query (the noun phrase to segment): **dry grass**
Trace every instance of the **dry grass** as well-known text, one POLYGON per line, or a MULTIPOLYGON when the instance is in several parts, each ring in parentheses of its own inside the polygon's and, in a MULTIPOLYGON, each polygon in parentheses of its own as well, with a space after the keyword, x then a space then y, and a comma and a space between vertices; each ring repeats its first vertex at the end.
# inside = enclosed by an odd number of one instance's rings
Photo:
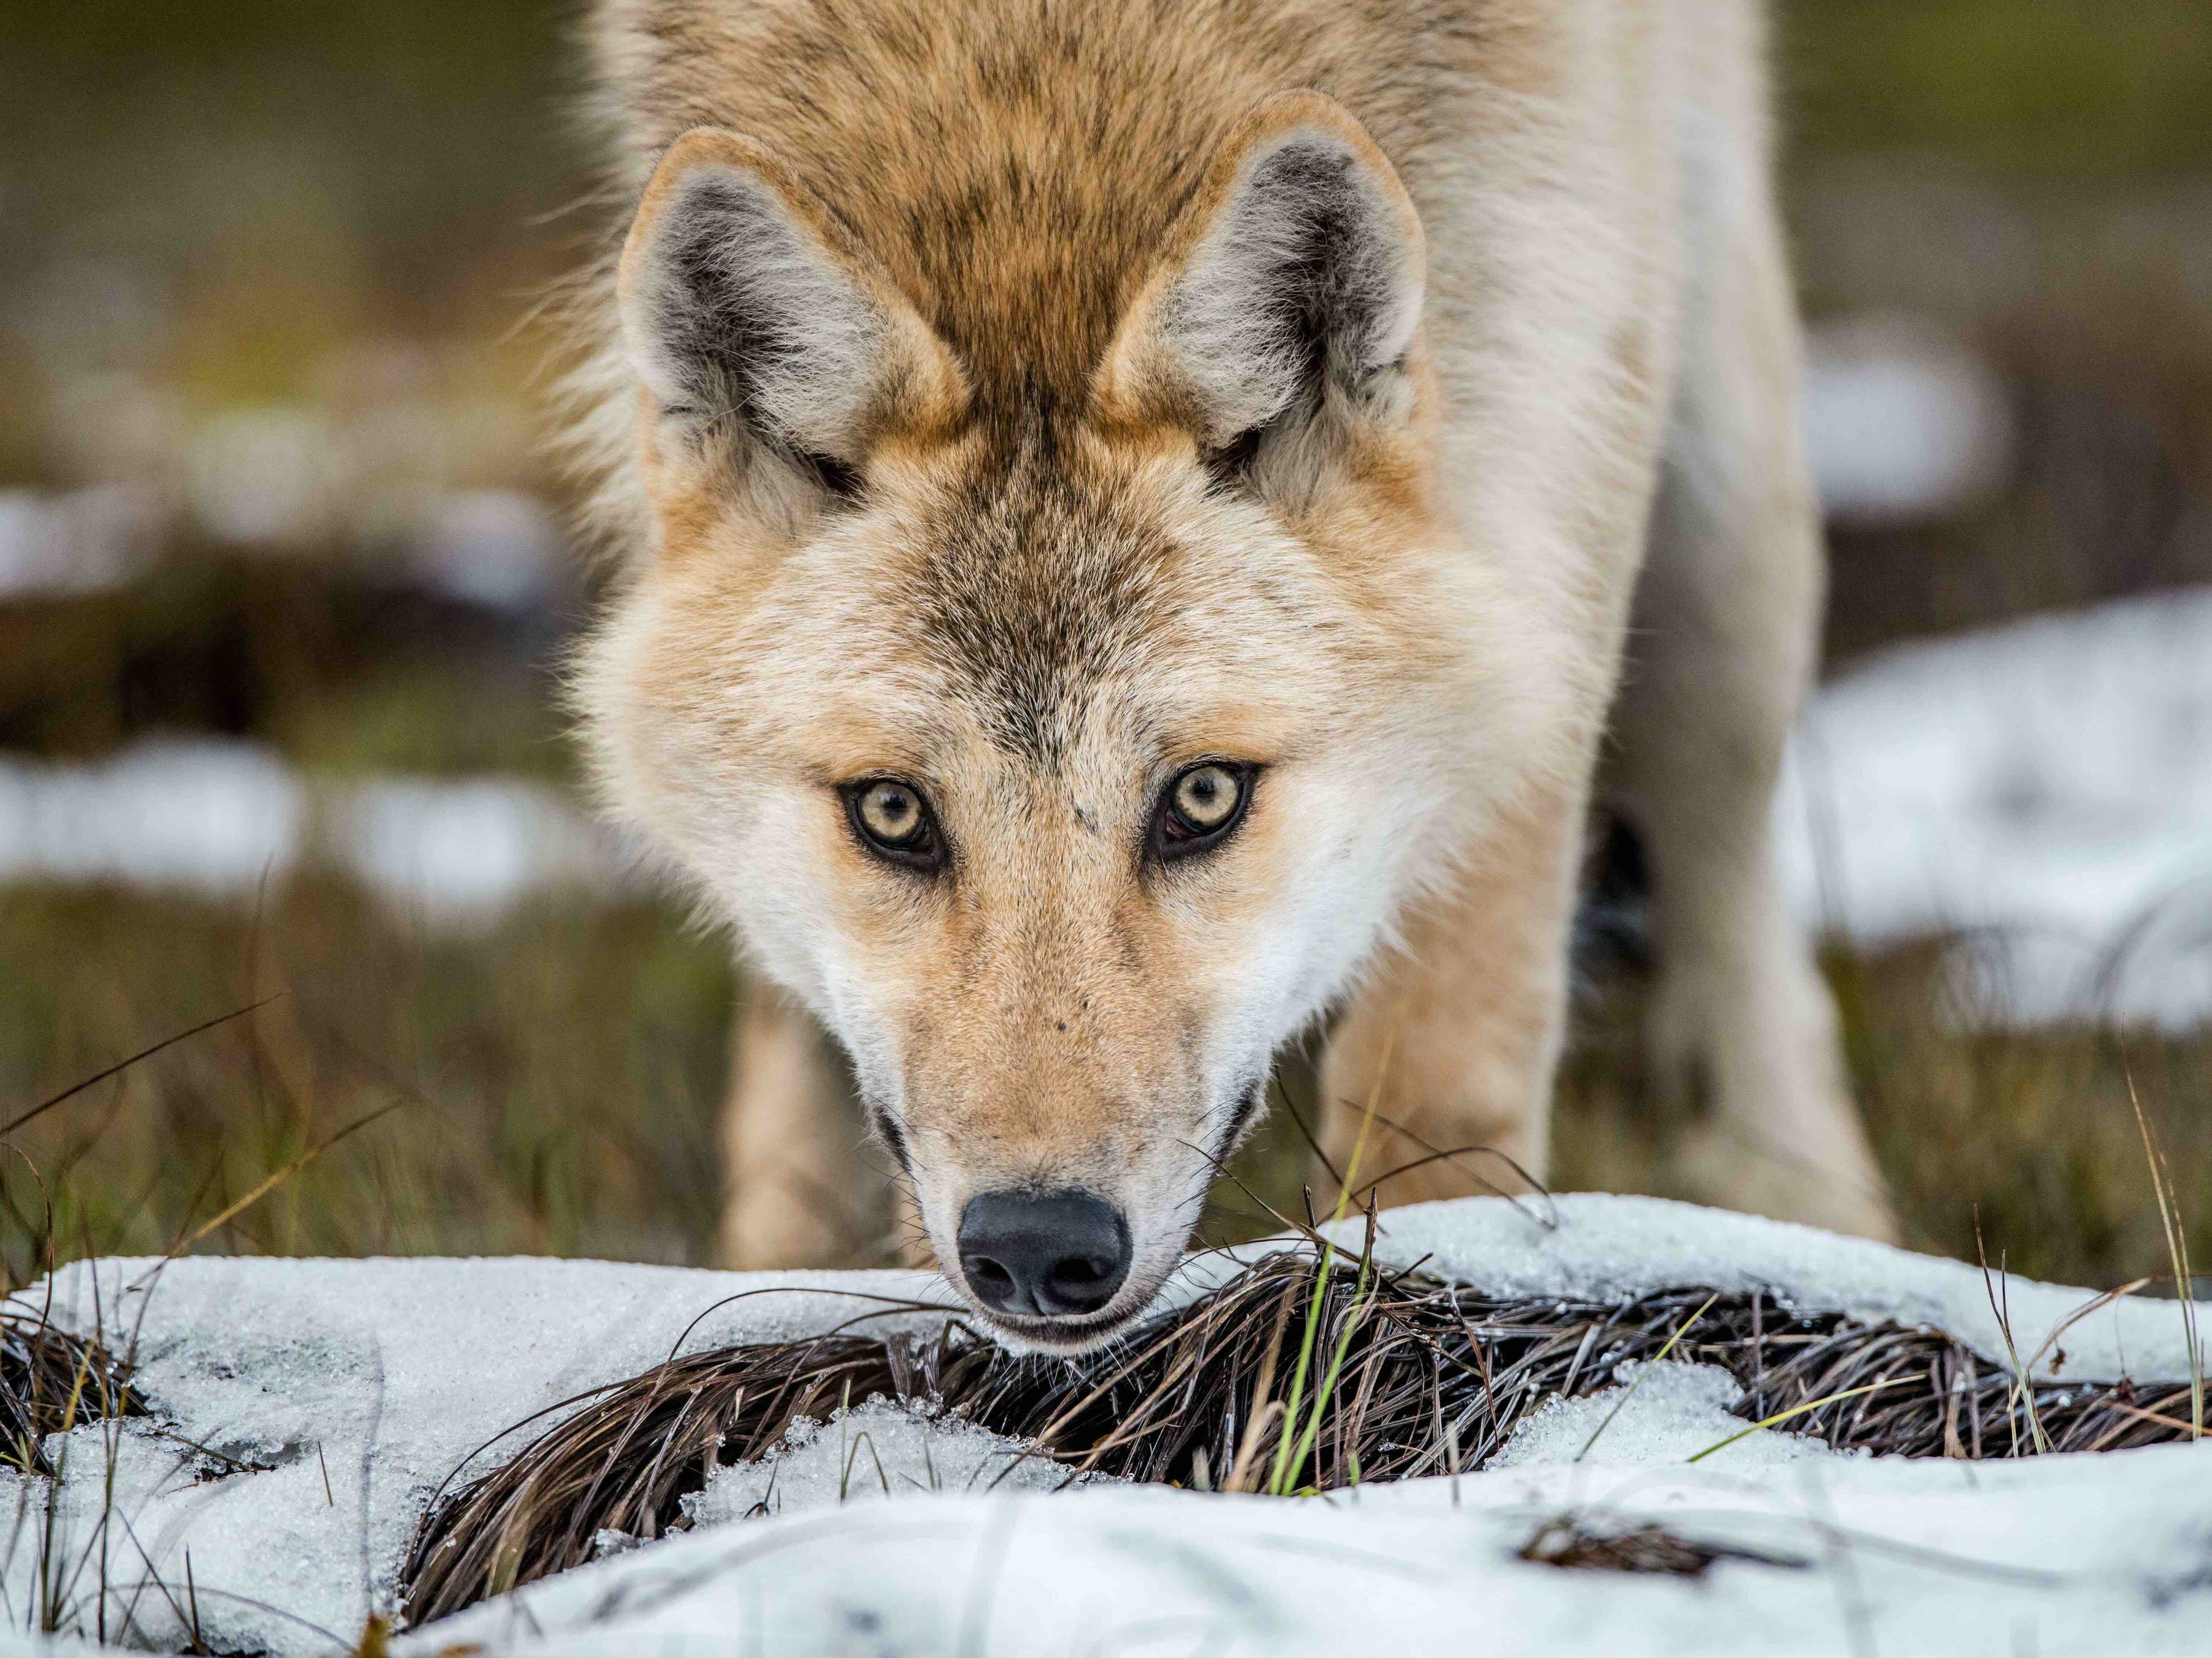
MULTIPOLYGON (((2212 1244, 2212 1031, 2118 1030, 2080 1025, 2008 1030, 1988 1019, 1942 941, 1930 941, 1871 958, 1832 951, 1825 963, 1838 1000, 1851 1081, 1909 1248, 1973 1261, 1977 1215, 1992 1260, 2031 1277, 2104 1288, 2166 1273, 2168 1248, 2130 1098, 2131 1084, 2170 1159, 2190 1254, 2201 1261, 2212 1244)), ((1665 1156, 1669 1131, 1678 1125, 1639 1090, 1637 1031, 1643 988, 1631 975, 1616 975, 1588 987, 1579 1011, 1579 1039, 1564 1069, 1555 1121, 1553 1181, 1559 1188, 1639 1191, 1680 1196, 1665 1156)), ((1746 1157, 1772 1156, 1770 1147, 1745 1143, 1746 1157)))
POLYGON ((549 902, 476 937, 434 935, 392 915, 356 889, 313 879, 270 891, 261 908, 100 890, 0 889, 0 1122, 163 1037, 258 1001, 265 1006, 131 1066, 13 1133, 0 1175, 0 1263, 15 1285, 42 1272, 50 1236, 70 1255, 165 1253, 343 1127, 388 1106, 398 1108, 270 1188, 193 1246, 201 1252, 282 1254, 541 1254, 682 1261, 703 1260, 717 1205, 711 1121, 721 1086, 733 981, 722 950, 651 906, 549 902))
POLYGON ((712 1467, 765 1455, 795 1420, 882 1396, 953 1414, 1030 1445, 1069 1471, 1204 1489, 1255 1490, 1295 1435, 1294 1479, 1269 1488, 1311 1491, 1481 1467, 1546 1401, 1607 1388, 1623 1363, 1667 1359, 1724 1366, 1745 1390, 1736 1413, 1848 1448, 1918 1456, 2010 1457, 2049 1449, 2101 1450, 2191 1438, 2188 1386, 2138 1391, 2124 1381, 2017 1385, 2014 1376, 1942 1334, 1787 1308, 1770 1296, 1677 1289, 1621 1303, 1498 1298, 1416 1272, 1395 1274, 1297 1248, 1268 1254, 1193 1305, 1161 1315, 1106 1351, 1074 1360, 1013 1356, 954 1319, 926 1341, 840 1333, 690 1355, 599 1392, 504 1464, 432 1505, 402 1574, 410 1619, 420 1625, 589 1558, 602 1530, 650 1538, 682 1527, 681 1497, 701 1489, 712 1467), (1290 1378, 1285 1336, 1310 1322, 1338 1361, 1302 1416, 1290 1378))
POLYGON ((1543 1524, 1517 1552, 1522 1560, 1565 1570, 1583 1570, 1700 1577, 1716 1563, 1727 1558, 1771 1566, 1800 1569, 1811 1564, 1805 1558, 1683 1539, 1650 1523, 1612 1533, 1597 1530, 1573 1515, 1562 1515, 1543 1524))
POLYGON ((47 1436, 92 1421, 146 1415, 146 1407, 129 1382, 129 1366, 98 1341, 75 1336, 52 1325, 41 1312, 31 1310, 0 1311, 0 1466, 50 1477, 57 1473, 43 1443, 47 1436))
MULTIPOLYGON (((280 1254, 533 1253, 701 1263, 709 1260, 719 1198, 714 1138, 735 981, 720 946, 654 906, 550 898, 477 936, 430 934, 337 882, 313 878, 271 890, 259 908, 138 893, 0 887, 0 1122, 165 1036, 269 997, 260 1011, 149 1059, 13 1134, 0 1174, 0 1261, 17 1284, 40 1271, 48 1201, 64 1254, 163 1253, 332 1132, 398 1100, 395 1114, 337 1146, 201 1241, 198 1250, 280 1254)), ((2129 1095, 2131 1079, 2174 1177, 2173 1206, 2191 1257, 2212 1260, 2212 1035, 1996 1029, 1978 1022, 1932 944, 1871 960, 1832 958, 1855 1084, 1911 1245, 1972 1260, 1977 1212, 1992 1258, 2029 1275, 2102 1288, 2168 1273, 2170 1257, 2129 1095)), ((1671 1122, 1640 1093, 1636 1029, 1644 990, 1633 974, 1614 973, 1587 987, 1559 1092, 1553 1181, 1560 1188, 1676 1193, 1664 1155, 1671 1122)), ((1291 1113, 1314 1111, 1310 1075, 1295 1060, 1283 1068, 1284 1102, 1215 1195, 1206 1241, 1251 1238, 1279 1229, 1257 1200, 1298 1215, 1310 1164, 1291 1113)))

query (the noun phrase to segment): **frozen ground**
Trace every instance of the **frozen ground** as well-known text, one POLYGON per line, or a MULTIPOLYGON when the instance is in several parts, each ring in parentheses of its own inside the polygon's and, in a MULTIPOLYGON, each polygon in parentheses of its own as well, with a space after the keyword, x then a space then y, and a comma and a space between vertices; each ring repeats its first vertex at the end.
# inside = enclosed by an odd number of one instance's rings
POLYGON ((1958 1658, 2200 1655, 2207 1650, 2207 1455, 2184 1449, 1996 1468, 1811 1461, 1771 1471, 1560 1467, 1418 1482, 1304 1503, 1120 1488, 1065 1497, 955 1497, 900 1507, 845 1508, 744 1529, 702 1531, 583 1569, 401 1643, 410 1655, 472 1641, 489 1655, 599 1658, 613 1654, 1094 1655, 1391 1654, 1395 1658, 1601 1653, 1611 1658, 1913 1655, 1958 1658), (1565 1570, 1516 1558, 1537 1528, 1567 1515, 1604 1533, 1656 1522, 1674 1536, 1760 1556, 1721 1561, 1701 1578, 1565 1570))
MULTIPOLYGON (((988 1435, 867 1405, 793 1437, 768 1465, 723 1471, 694 1505, 697 1530, 648 1545, 608 1538, 604 1558, 403 1642, 421 1658, 473 1641, 485 1655, 926 1654, 1537 1653, 2149 1654, 2212 1649, 2212 1453, 2189 1448, 1974 1467, 1846 1457, 1765 1430, 1692 1467, 1685 1459, 1741 1429, 1724 1375, 1672 1363, 1622 1375, 1614 1391, 1539 1413, 1492 1471, 1306 1501, 1214 1497, 1114 1485, 1045 1495, 1042 1472, 988 1435), (1658 1521, 1675 1535, 1737 1552, 1698 1578, 1566 1571, 1516 1556, 1539 1526, 1567 1515, 1601 1532, 1658 1521), (1577 1462, 1626 1387, 1626 1406, 1577 1462)), ((69 1627, 94 1628, 104 1540, 109 1635, 176 1649, 191 1616, 213 1649, 302 1658, 345 1651, 370 1610, 388 1607, 408 1538, 440 1480, 501 1430, 682 1350, 803 1334, 864 1317, 877 1327, 927 1323, 943 1289, 923 1274, 726 1275, 675 1269, 529 1260, 323 1262, 198 1259, 70 1268, 52 1286, 60 1322, 136 1333, 154 1424, 91 1424, 67 1436, 65 1480, 50 1509, 40 1482, 8 1474, 16 1520, 1 1576, 9 1625, 24 1628, 44 1598, 69 1627)), ((1652 1199, 1570 1197, 1549 1231, 1492 1199, 1395 1212, 1380 1248, 1510 1293, 1614 1297, 1669 1284, 1761 1284, 1802 1305, 1942 1322, 2001 1363, 1978 1272, 1875 1245, 1652 1199)), ((2187 1363, 2172 1303, 2107 1306, 2064 1333, 2067 1376, 2175 1380, 2187 1363)), ((2033 1350, 2089 1296, 2013 1279, 2001 1288, 2021 1345, 2033 1350)))

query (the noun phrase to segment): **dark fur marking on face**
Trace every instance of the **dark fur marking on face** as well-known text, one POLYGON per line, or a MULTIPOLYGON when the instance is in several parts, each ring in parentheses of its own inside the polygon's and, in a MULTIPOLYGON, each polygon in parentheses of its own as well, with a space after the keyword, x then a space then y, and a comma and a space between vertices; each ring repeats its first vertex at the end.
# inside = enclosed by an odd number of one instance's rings
POLYGON ((1136 669, 1164 629, 1170 607, 1158 577, 1171 556, 1155 531, 1136 524, 1066 462, 1054 403, 1039 392, 1011 446, 998 447, 928 528, 929 566, 908 591, 928 648, 955 676, 994 744, 1050 774, 1060 771, 1100 687, 1136 669))
POLYGON ((678 412, 698 422, 702 432, 735 422, 751 438, 836 501, 851 502, 861 494, 861 474, 848 460, 805 448, 765 404, 767 373, 807 352, 807 318, 793 313, 788 295, 777 295, 747 258, 757 250, 795 245, 796 234, 782 213, 755 188, 732 180, 708 179, 691 184, 662 237, 670 288, 653 320, 678 379, 678 412))
POLYGON ((887 1110, 878 1107, 871 1109, 871 1118, 876 1130, 902 1171, 911 1179, 915 1172, 908 1144, 902 1129, 887 1110))
POLYGON ((1218 1157, 1224 1161, 1233 1152, 1255 1120, 1265 1101, 1267 1089, 1266 1079, 1262 1078, 1248 1087, 1230 1120, 1221 1143, 1218 1157))

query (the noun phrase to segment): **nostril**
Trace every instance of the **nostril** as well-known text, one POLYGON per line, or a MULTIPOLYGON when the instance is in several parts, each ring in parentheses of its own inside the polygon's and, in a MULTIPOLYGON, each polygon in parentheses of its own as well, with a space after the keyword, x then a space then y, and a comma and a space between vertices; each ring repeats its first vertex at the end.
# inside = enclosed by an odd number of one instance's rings
POLYGON ((1055 1262, 1046 1276, 1045 1287, 1048 1297, 1066 1309, 1084 1312, 1094 1310, 1111 1299, 1126 1272, 1125 1262, 1115 1259, 1096 1257, 1072 1257, 1055 1262))
POLYGON ((960 1264, 975 1298, 994 1310, 1020 1316, 1062 1316, 1093 1312, 1109 1303, 1127 1277, 1133 1253, 1127 1225, 1117 1209, 1094 1193, 1080 1190, 1040 1193, 1010 1192, 984 1193, 971 1200, 963 1213, 957 1239, 960 1264))
POLYGON ((1013 1292, 1016 1287, 1014 1277, 998 1261, 982 1255, 963 1255, 962 1266, 969 1281, 984 1300, 995 1306, 1002 1304, 1013 1292))

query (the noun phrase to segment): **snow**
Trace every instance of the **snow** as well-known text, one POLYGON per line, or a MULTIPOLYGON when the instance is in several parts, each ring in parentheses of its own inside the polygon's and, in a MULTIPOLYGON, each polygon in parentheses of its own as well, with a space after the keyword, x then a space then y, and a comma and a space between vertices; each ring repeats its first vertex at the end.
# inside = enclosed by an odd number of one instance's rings
MULTIPOLYGON (((444 598, 522 619, 546 616, 564 597, 570 574, 566 537, 554 509, 532 495, 507 489, 467 489, 345 506, 329 498, 339 484, 321 422, 296 410, 248 410, 216 416, 192 448, 186 492, 201 533, 251 550, 295 551, 344 527, 360 533, 364 563, 444 598)), ((0 600, 92 595, 126 587, 153 570, 174 525, 161 490, 143 482, 94 483, 70 490, 0 488, 0 600)))
POLYGON ((2212 1452, 2190 1448, 2049 1459, 2006 1468, 1818 1460, 1755 1470, 1551 1468, 1424 1480, 1303 1502, 1124 1489, 853 1508, 687 1535, 538 1584, 399 1643, 410 1655, 476 1642, 490 1658, 602 1658, 618 1654, 1085 1655, 1390 1654, 1398 1658, 1601 1652, 1612 1655, 1929 1654, 1956 1658, 2204 1653, 2212 1587, 2207 1560, 2212 1452), (1754 1550, 1778 1564, 1723 1560, 1701 1579, 1561 1570, 1515 1558, 1539 1526, 1566 1514, 1607 1531, 1655 1521, 1679 1537, 1754 1550))
MULTIPOLYGON (((1486 1652, 1855 1652, 1853 1628, 1870 1625, 1883 1652, 2004 1653, 2019 1626, 2051 1654, 2202 1650, 2212 1590, 2212 1453, 2188 1448, 1967 1467, 1847 1456, 1766 1430, 1691 1467, 1685 1459, 1742 1430, 1723 1372, 1674 1363, 1623 1366, 1605 1393, 1539 1411, 1488 1471, 1307 1501, 1200 1497, 1106 1483, 1051 1495, 1061 1474, 973 1427, 872 1402, 792 1435, 763 1465, 721 1470, 693 1504, 694 1531, 647 1544, 608 1534, 594 1563, 402 1642, 422 1658, 472 1639, 492 1658, 539 1654, 1290 1652, 1319 1649, 1463 1654, 1474 1631, 1486 1652), (1661 1521, 1680 1535, 1809 1561, 1799 1570, 1725 1560, 1699 1580, 1565 1572, 1515 1558, 1534 1527, 1570 1510, 1599 1527, 1661 1521)), ((526 1441, 502 1431, 682 1351, 858 1327, 927 1330, 951 1303, 940 1282, 924 1273, 744 1274, 553 1260, 295 1261, 200 1258, 76 1266, 53 1280, 56 1321, 137 1339, 153 1422, 89 1424, 49 1448, 69 1460, 55 1507, 60 1558, 94 1550, 111 1479, 109 1635, 173 1649, 183 1642, 186 1551, 203 1635, 216 1649, 306 1658, 348 1650, 370 1610, 387 1609, 411 1533, 440 1482, 489 1441, 480 1471, 526 1441)), ((1549 1231, 1494 1199, 1388 1212, 1378 1248, 1399 1263, 1422 1257, 1495 1293, 1607 1298, 1663 1286, 1765 1287, 1800 1306, 1929 1320, 1981 1345, 2000 1341, 1972 1269, 1803 1229, 1649 1199, 1566 1196, 1549 1231)), ((2067 1376, 2174 1381, 2187 1371, 2174 1304, 2131 1302, 2088 1317, 2064 1335, 2067 1376)), ((27 1616, 44 1521, 43 1482, 0 1473, 20 1515, 0 1573, 8 1624, 27 1616)), ((2027 1348, 2089 1294, 2010 1278, 2001 1291, 2027 1348)), ((87 1568, 70 1609, 89 1627, 95 1572, 87 1568)), ((1212 1256, 1194 1262, 1181 1292, 1228 1268, 1212 1256)))
POLYGON ((355 786, 333 808, 329 837, 340 861, 394 904, 447 925, 496 914, 532 893, 562 885, 604 890, 618 877, 620 864, 609 836, 565 799, 544 786, 507 778, 478 777, 456 780, 381 778, 355 786))
MULTIPOLYGON (((1949 1011, 1969 1021, 2029 1025, 2072 1017, 2191 1028, 2212 1014, 2212 589, 2148 598, 1885 653, 1857 666, 1816 695, 1793 741, 1776 807, 1779 864, 1792 909, 1806 927, 1875 950, 1917 936, 1961 934, 1949 1011)), ((475 926, 548 889, 617 891, 638 863, 568 796, 527 780, 505 777, 330 779, 300 774, 269 749, 227 741, 161 739, 87 765, 0 757, 0 879, 107 880, 248 898, 264 879, 319 857, 354 873, 399 907, 442 927, 475 926)), ((482 492, 455 499, 425 557, 449 572, 469 570, 516 603, 549 580, 547 528, 528 499, 482 492), (506 565, 483 550, 494 540, 515 550, 506 565)), ((50 512, 0 493, 0 595, 10 580, 6 563, 9 524, 50 512)), ((87 523, 129 515, 88 495, 70 512, 87 523)))
POLYGON ((213 893, 250 894, 267 871, 281 874, 300 858, 306 835, 307 804, 301 781, 270 750, 240 744, 201 741, 145 743, 97 764, 68 764, 0 757, 0 874, 12 879, 111 880, 186 887, 213 893))
POLYGON ((2014 434, 2004 385, 1988 363, 1961 345, 1908 319, 1866 313, 1808 332, 1802 416, 1808 457, 1819 495, 1831 519, 1868 526, 1929 521, 1957 515, 1996 495, 2008 477, 2014 434))
POLYGON ((440 926, 461 926, 485 922, 534 894, 566 886, 601 892, 620 889, 630 865, 614 838, 563 795, 544 786, 507 777, 319 779, 298 773, 270 748, 217 739, 150 739, 93 764, 0 757, 0 879, 119 882, 240 898, 317 857, 353 874, 395 906, 440 926))
POLYGON ((149 565, 160 533, 160 506, 152 491, 141 487, 112 483, 59 493, 20 488, 0 489, 0 600, 32 597, 81 595, 113 589, 139 577, 149 565))
POLYGON ((567 572, 565 537, 556 516, 543 501, 516 490, 477 489, 457 491, 431 502, 406 554, 407 571, 430 592, 518 617, 546 612, 561 596, 567 572))
POLYGON ((1794 909, 1806 925, 1871 946, 1955 929, 1978 937, 1960 993, 1969 1013, 2024 1024, 2069 1015, 2149 1020, 2185 1029, 2212 1012, 2212 589, 2130 600, 1880 654, 1821 690, 1794 740, 1777 810, 1782 870, 1794 909))
POLYGON ((684 1500, 684 1510, 700 1525, 722 1524, 759 1512, 778 1516, 859 1503, 928 1494, 1024 1491, 1054 1491, 1070 1485, 1067 1469, 1033 1455, 1020 1442, 955 1418, 934 1419, 881 1400, 835 1412, 830 1421, 794 1423, 783 1446, 758 1461, 717 1469, 702 1491, 684 1500))
MULTIPOLYGON (((947 1305, 935 1276, 915 1272, 728 1274, 673 1268, 529 1260, 307 1261, 198 1258, 169 1263, 118 1260, 67 1269, 54 1279, 56 1321, 85 1330, 99 1317, 120 1348, 137 1339, 140 1388, 174 1432, 234 1461, 266 1469, 204 1480, 206 1460, 191 1447, 135 1424, 91 1425, 72 1433, 60 1539, 69 1558, 93 1547, 112 1442, 118 1508, 129 1521, 110 1608, 110 1629, 120 1627, 140 1582, 182 1583, 187 1548, 209 1643, 237 1650, 319 1655, 357 1633, 371 1608, 387 1605, 410 1539, 432 1491, 472 1453, 525 1418, 651 1367, 674 1351, 805 1335, 860 1320, 869 1331, 933 1326, 935 1317, 897 1310, 919 1297, 947 1305)), ((38 1553, 36 1528, 16 1527, 0 1574, 9 1610, 20 1617, 38 1553)), ((137 1631, 154 1642, 176 1639, 179 1621, 162 1596, 148 1590, 134 1596, 137 1631)), ((23 1477, 0 1472, 6 1498, 27 1495, 23 1477)), ((86 1576, 78 1613, 90 1625, 93 1577, 86 1576)))
POLYGON ((270 404, 226 410, 206 419, 192 434, 185 456, 189 504, 200 528, 216 542, 266 550, 304 550, 343 528, 344 502, 340 447, 330 422, 318 413, 301 408, 270 404))
MULTIPOLYGON (((1822 692, 1794 743, 1777 811, 1784 883, 1802 922, 1871 947, 1954 930, 1972 935, 1958 991, 1971 1014, 2021 1023, 2071 1015, 2150 1019, 2185 1029, 2212 1011, 2212 592, 2122 604, 1884 654, 1822 692)), ((548 888, 617 889, 627 861, 610 835, 557 791, 513 778, 320 780, 300 774, 267 748, 222 740, 149 740, 91 765, 0 758, 0 879, 108 880, 241 896, 318 854, 355 873, 394 903, 441 926, 477 923, 548 888)))
POLYGON ((1592 1467, 1674 1464, 1704 1454, 1717 1467, 1774 1465, 1813 1457, 1832 1458, 1839 1455, 1820 1441, 1772 1429, 1747 1430, 1744 1420, 1729 1413, 1742 1394, 1734 1377, 1721 1367, 1669 1361, 1663 1363, 1630 1362, 1616 1366, 1616 1386, 1579 1398, 1553 1397, 1524 1420, 1485 1471, 1585 1463, 1592 1467))

